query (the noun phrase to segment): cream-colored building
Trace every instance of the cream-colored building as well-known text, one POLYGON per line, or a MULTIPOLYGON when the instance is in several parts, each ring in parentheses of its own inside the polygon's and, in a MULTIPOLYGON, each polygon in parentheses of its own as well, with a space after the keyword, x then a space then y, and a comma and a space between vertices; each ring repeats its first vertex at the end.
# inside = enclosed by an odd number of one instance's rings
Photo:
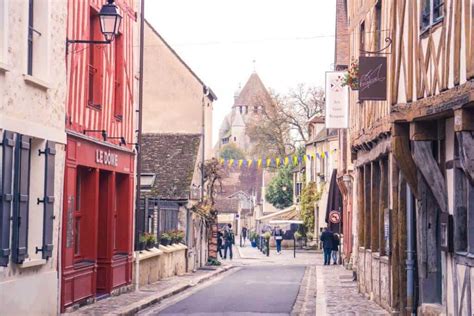
POLYGON ((0 160, 2 180, 0 186, 0 304, 3 315, 56 315, 58 311, 58 253, 64 170, 66 78, 65 52, 67 1, 20 1, 0 0, 0 160), (33 13, 34 21, 29 18, 29 9, 33 13))
POLYGON ((329 196, 331 178, 334 171, 338 166, 338 140, 337 131, 325 128, 325 122, 323 117, 314 116, 308 121, 310 138, 306 145, 306 159, 305 180, 307 185, 311 182, 316 183, 318 189, 321 193, 321 197, 315 208, 315 236, 319 236, 323 228, 327 226, 326 219, 327 208, 329 196))
POLYGON ((189 271, 198 269, 207 263, 207 228, 202 216, 190 210, 201 200, 202 190, 201 162, 213 158, 212 137, 212 119, 213 103, 217 98, 213 91, 201 80, 154 28, 150 23, 145 22, 143 120, 142 181, 141 185, 142 197, 146 197, 148 201, 156 200, 159 208, 165 202, 174 220, 160 216, 157 231, 148 231, 160 235, 168 231, 176 229, 185 231, 187 251, 178 253, 175 257, 183 255, 189 271))

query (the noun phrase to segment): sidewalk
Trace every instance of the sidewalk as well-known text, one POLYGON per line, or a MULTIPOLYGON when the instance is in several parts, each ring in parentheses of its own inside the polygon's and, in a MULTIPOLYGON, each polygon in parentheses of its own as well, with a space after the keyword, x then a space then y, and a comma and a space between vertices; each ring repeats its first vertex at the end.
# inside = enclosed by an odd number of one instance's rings
POLYGON ((64 314, 65 315, 133 315, 139 311, 151 305, 159 302, 164 299, 168 298, 206 281, 226 271, 230 270, 233 266, 225 263, 222 267, 205 267, 194 273, 186 274, 182 276, 177 276, 161 280, 154 284, 140 287, 140 290, 111 297, 98 301, 93 304, 85 306, 73 312, 64 314))
POLYGON ((316 315, 389 315, 389 313, 374 302, 367 299, 358 292, 357 282, 352 281, 353 278, 352 271, 346 269, 340 265, 336 265, 324 266, 322 262, 322 256, 320 256, 316 268, 316 315))

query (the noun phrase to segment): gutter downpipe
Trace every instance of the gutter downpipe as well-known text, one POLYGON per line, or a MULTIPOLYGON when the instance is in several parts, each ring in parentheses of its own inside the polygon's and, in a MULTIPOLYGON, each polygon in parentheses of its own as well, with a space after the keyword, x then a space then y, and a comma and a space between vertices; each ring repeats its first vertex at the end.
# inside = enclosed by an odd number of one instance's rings
POLYGON ((407 314, 411 315, 415 315, 415 277, 414 279, 415 271, 415 221, 414 198, 412 194, 411 189, 409 185, 407 185, 407 191, 406 189, 407 199, 407 258, 406 262, 407 276, 407 314))
POLYGON ((208 87, 204 85, 203 87, 202 106, 202 120, 201 131, 202 135, 201 154, 201 201, 203 201, 204 195, 204 174, 205 152, 205 97, 209 96, 210 91, 208 87))
MULTIPOLYGON (((144 17, 145 0, 141 0, 140 16, 140 42, 139 65, 139 71, 140 75, 139 80, 139 99, 138 118, 137 141, 137 146, 136 181, 135 226, 135 249, 138 249, 139 232, 142 232, 144 223, 141 220, 140 212, 141 180, 141 156, 142 134, 142 121, 143 99, 144 56, 144 25, 145 15, 144 17)), ((135 251, 135 256, 136 270, 135 281, 136 290, 139 290, 139 251, 135 251)))

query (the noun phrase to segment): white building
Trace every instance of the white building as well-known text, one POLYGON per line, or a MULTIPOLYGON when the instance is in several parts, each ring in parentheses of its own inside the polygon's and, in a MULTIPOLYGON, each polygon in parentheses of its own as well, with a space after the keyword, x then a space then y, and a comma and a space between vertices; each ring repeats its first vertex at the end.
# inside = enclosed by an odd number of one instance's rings
POLYGON ((22 1, 0 0, 0 200, 0 305, 2 315, 56 315, 58 311, 58 266, 59 228, 62 200, 65 144, 66 140, 65 127, 66 72, 65 61, 66 19, 67 1, 22 1))

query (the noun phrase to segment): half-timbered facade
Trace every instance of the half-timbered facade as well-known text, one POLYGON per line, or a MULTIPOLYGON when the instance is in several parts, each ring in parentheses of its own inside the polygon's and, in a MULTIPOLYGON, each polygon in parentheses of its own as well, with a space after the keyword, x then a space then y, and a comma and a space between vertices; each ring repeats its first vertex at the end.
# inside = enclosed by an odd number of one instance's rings
POLYGON ((474 184, 472 162, 474 158, 473 118, 474 84, 474 2, 470 0, 429 0, 423 1, 397 1, 393 4, 391 17, 393 21, 392 35, 395 40, 392 51, 392 63, 394 67, 394 79, 391 85, 392 149, 400 174, 408 182, 410 192, 406 202, 408 206, 407 220, 417 226, 415 230, 407 229, 407 239, 413 241, 416 264, 414 307, 423 312, 445 313, 451 315, 472 315, 473 311, 471 287, 474 279, 473 261, 474 247, 474 184))
MULTIPOLYGON (((135 8, 136 0, 115 0, 122 19, 119 34, 108 44, 68 44, 66 57, 68 92, 65 118, 67 135, 65 179, 62 224, 61 299, 62 309, 122 290, 130 285, 132 277, 133 205, 135 154, 133 150, 135 141, 134 113, 135 109, 134 89, 135 81, 134 33, 138 26, 135 8)), ((88 40, 103 41, 98 14, 105 0, 68 0, 67 36, 68 40, 88 40)))
POLYGON ((402 313, 411 312, 457 315, 472 315, 472 297, 471 290, 474 271, 471 272, 473 250, 474 210, 472 167, 474 140, 472 135, 474 71, 474 4, 472 0, 357 0, 347 1, 348 9, 351 59, 356 60, 362 55, 387 57, 387 101, 358 101, 358 91, 351 92, 350 109, 350 138, 356 175, 355 186, 356 197, 355 216, 357 231, 354 250, 356 254, 359 289, 390 311, 402 313))

